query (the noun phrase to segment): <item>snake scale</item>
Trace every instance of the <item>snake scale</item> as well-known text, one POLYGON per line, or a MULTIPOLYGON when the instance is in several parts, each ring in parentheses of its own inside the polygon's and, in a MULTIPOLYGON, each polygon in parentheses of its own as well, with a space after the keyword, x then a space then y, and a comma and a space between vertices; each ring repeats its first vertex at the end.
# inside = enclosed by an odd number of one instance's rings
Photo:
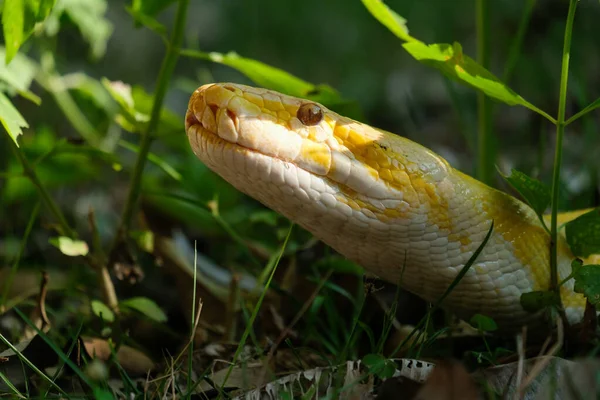
MULTIPOLYGON (((494 318, 501 327, 517 327, 536 319, 536 315, 523 309, 519 300, 522 293, 549 288, 549 236, 532 209, 516 198, 486 185, 453 168, 440 156, 415 142, 339 115, 319 104, 264 89, 229 83, 220 83, 201 86, 191 96, 186 116, 186 132, 194 154, 205 164, 235 187, 298 224, 343 255, 383 279, 401 286, 428 301, 435 302, 448 287, 484 239, 494 221, 493 233, 482 252, 464 277, 444 301, 443 306, 465 320, 478 313, 494 318)), ((561 287, 561 296, 569 323, 581 321, 585 304, 584 296, 574 292, 572 279, 561 287)), ((558 246, 558 271, 560 280, 570 274, 572 256, 562 236, 558 246)))

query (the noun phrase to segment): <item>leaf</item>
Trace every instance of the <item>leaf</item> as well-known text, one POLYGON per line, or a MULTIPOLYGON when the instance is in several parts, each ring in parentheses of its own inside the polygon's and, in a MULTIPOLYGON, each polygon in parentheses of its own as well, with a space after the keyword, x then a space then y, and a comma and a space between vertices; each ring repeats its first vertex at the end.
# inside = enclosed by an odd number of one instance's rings
POLYGON ((246 76, 259 86, 277 91, 292 96, 306 98, 325 104, 333 104, 346 102, 341 97, 337 91, 326 85, 315 85, 306 81, 278 68, 263 63, 259 61, 243 57, 234 52, 230 52, 226 54, 212 52, 208 53, 192 50, 187 50, 182 52, 183 55, 209 60, 213 62, 228 66, 237 70, 246 76))
POLYGON ((58 0, 52 12, 46 25, 46 31, 49 36, 55 36, 58 32, 60 28, 60 20, 62 15, 66 14, 79 29, 84 39, 90 44, 92 57, 98 59, 105 53, 107 42, 113 30, 112 25, 105 17, 107 6, 106 0, 58 0))
POLYGON ((102 302, 98 300, 91 300, 91 306, 92 312, 97 316, 107 322, 114 322, 115 318, 113 311, 106 305, 102 302))
POLYGON ((405 41, 412 41, 416 40, 410 36, 406 23, 407 21, 388 7, 382 0, 362 0, 363 4, 367 9, 380 23, 386 27, 399 38, 405 41))
POLYGON ((120 302, 120 305, 128 308, 136 310, 151 319, 158 322, 167 322, 167 316, 157 304, 153 301, 145 297, 133 297, 120 302))
POLYGON ((514 169, 512 169, 510 177, 500 173, 505 180, 514 188, 533 209, 541 220, 543 219, 543 214, 549 205, 551 200, 550 188, 542 182, 529 176, 524 173, 514 169))
MULTIPOLYGON (((38 105, 41 103, 41 99, 31 91, 29 89, 37 71, 37 66, 32 60, 21 54, 16 54, 10 64, 0 63, 0 90, 11 95, 19 94, 38 105)), ((0 47, 0 60, 5 59, 6 55, 4 48, 0 47)))
POLYGON ((527 311, 532 312, 536 312, 550 306, 554 306, 559 304, 559 299, 556 293, 551 291, 533 291, 531 292, 523 293, 520 298, 520 302, 522 307, 527 311))
MULTIPOLYGON (((153 102, 153 96, 149 94, 140 86, 131 86, 120 81, 113 82, 103 77, 102 83, 109 93, 119 106, 121 111, 117 116, 115 120, 123 128, 131 132, 138 133, 143 131, 146 127, 150 120, 150 114, 153 102)), ((184 127, 181 118, 166 108, 162 108, 159 123, 154 135, 163 135, 183 131, 184 127)))
POLYGON ((4 93, 0 92, 0 120, 6 131, 17 146, 19 145, 17 139, 22 133, 22 128, 29 128, 28 124, 16 108, 15 108, 10 100, 4 93))
POLYGON ((145 230, 141 231, 130 231, 129 233, 131 237, 135 240, 140 248, 145 251, 149 253, 153 253, 154 249, 154 233, 149 230, 145 230))
POLYGON ((134 12, 141 13, 153 17, 168 7, 176 1, 174 0, 133 0, 131 8, 134 12))
POLYGON ((498 327, 495 321, 491 318, 487 316, 480 314, 475 314, 470 320, 470 324, 475 327, 479 330, 485 332, 489 332, 496 331, 498 327))
POLYGON ((395 362, 378 354, 367 354, 362 358, 362 363, 368 367, 370 373, 377 376, 382 379, 389 378, 393 376, 396 370, 395 362))
POLYGON ((4 3, 2 15, 2 20, 6 49, 6 64, 8 64, 16 54, 21 45, 26 40, 25 25, 25 17, 26 7, 25 0, 5 0, 4 3))
POLYGON ((49 243, 53 245, 59 249, 64 255, 71 256, 84 256, 88 254, 89 248, 86 242, 79 240, 74 240, 69 237, 62 236, 58 237, 49 239, 49 243))
POLYGON ((566 238, 571 250, 576 257, 587 257, 593 254, 600 254, 600 207, 582 215, 566 224, 565 231, 566 238))
POLYGON ((575 284, 574 288, 575 292, 584 294, 585 296, 591 304, 597 306, 600 302, 600 265, 590 265, 583 265, 575 276, 575 284))
POLYGON ((36 23, 44 21, 47 18, 56 0, 39 0, 35 1, 29 0, 5 0, 2 12, 2 22, 6 48, 6 64, 9 64, 18 51, 21 46, 31 34, 34 28, 36 23))
POLYGON ((415 59, 423 63, 439 70, 448 77, 461 83, 466 84, 485 93, 488 96, 512 106, 519 105, 526 107, 542 115, 554 123, 555 119, 551 117, 546 113, 527 101, 503 83, 490 72, 478 64, 473 59, 462 53, 462 48, 459 43, 449 44, 434 44, 428 45, 419 41, 412 41, 403 44, 403 46, 415 59))

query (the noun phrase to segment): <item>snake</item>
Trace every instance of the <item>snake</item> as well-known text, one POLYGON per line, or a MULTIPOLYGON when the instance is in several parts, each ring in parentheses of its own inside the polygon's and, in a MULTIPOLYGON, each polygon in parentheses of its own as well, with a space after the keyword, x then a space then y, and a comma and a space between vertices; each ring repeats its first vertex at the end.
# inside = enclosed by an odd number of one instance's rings
MULTIPOLYGON (((201 86, 191 95, 185 119, 185 129, 192 151, 199 160, 237 189, 299 225, 343 256, 360 265, 369 273, 413 293, 433 304, 443 295, 488 236, 488 240, 466 273, 444 300, 441 306, 467 322, 473 315, 480 314, 493 318, 501 328, 515 329, 540 319, 541 312, 524 310, 520 300, 523 293, 547 290, 550 286, 550 235, 532 208, 512 195, 491 187, 454 168, 443 158, 429 149, 404 137, 378 129, 338 114, 315 102, 266 89, 231 83, 212 83, 201 86)), ((574 291, 574 280, 570 279, 559 288, 565 314, 570 324, 582 321, 586 301, 583 295, 574 291)), ((573 256, 562 233, 557 244, 557 270, 559 281, 570 275, 573 256)), ((565 221, 581 214, 573 213, 565 221)))

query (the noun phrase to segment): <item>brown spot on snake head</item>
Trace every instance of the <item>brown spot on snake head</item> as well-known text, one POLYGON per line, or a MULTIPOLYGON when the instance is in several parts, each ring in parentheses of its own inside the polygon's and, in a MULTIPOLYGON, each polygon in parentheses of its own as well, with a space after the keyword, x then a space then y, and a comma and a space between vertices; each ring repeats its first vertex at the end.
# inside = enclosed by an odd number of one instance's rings
POLYGON ((323 117, 323 113, 321 108, 317 104, 313 103, 305 103, 299 107, 297 113, 297 117, 303 125, 310 126, 317 125, 321 121, 323 117))

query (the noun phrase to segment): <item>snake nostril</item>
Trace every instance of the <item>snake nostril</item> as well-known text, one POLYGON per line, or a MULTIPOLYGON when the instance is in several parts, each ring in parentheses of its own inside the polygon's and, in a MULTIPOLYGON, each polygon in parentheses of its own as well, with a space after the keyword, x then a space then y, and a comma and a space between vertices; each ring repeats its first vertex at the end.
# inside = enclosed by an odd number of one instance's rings
POLYGON ((227 90, 232 91, 230 92, 235 92, 235 88, 231 86, 227 85, 223 85, 222 87, 227 90))
POLYGON ((238 119, 235 113, 232 111, 228 109, 227 108, 227 112, 226 110, 228 116, 232 121, 236 129, 238 129, 238 119))

